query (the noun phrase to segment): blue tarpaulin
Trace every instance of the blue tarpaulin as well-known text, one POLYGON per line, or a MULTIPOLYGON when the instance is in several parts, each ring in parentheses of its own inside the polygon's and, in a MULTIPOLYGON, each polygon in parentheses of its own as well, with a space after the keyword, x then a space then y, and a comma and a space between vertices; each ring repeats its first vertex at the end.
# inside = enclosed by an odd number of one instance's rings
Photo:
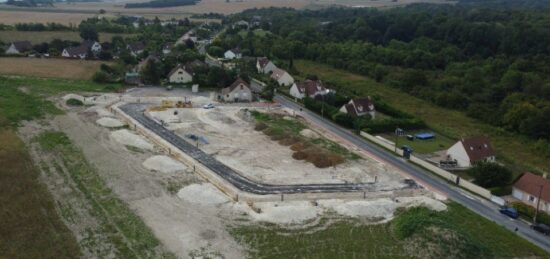
POLYGON ((426 132, 422 132, 424 133, 419 133, 415 134, 415 138, 422 140, 432 139, 435 138, 435 134, 426 132))

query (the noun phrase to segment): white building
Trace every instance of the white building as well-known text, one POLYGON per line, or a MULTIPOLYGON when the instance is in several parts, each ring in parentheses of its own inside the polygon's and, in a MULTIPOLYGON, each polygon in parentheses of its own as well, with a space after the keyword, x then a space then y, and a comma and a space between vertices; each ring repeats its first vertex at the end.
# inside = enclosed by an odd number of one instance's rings
POLYGON ((363 116, 367 114, 369 114, 373 119, 375 116, 375 108, 373 103, 370 97, 366 97, 368 98, 358 98, 352 99, 346 104, 341 107, 339 111, 343 113, 352 114, 350 115, 357 116, 363 116))
POLYGON ((181 65, 177 65, 168 75, 168 78, 170 83, 187 83, 192 82, 193 78, 193 73, 190 69, 185 66, 181 65))
POLYGON ((81 45, 85 46, 87 50, 89 50, 93 52, 94 54, 98 54, 102 49, 102 47, 100 43, 96 41, 86 40, 81 45))
POLYGON ((245 101, 249 102, 252 101, 252 92, 248 83, 245 81, 239 78, 232 84, 228 87, 222 89, 221 95, 221 99, 226 102, 241 102, 245 101))
POLYGON ((512 191, 512 196, 526 204, 536 208, 537 202, 539 205, 539 210, 543 211, 550 212, 550 180, 544 177, 527 172, 522 175, 522 176, 514 185, 512 191), (540 194, 540 204, 538 200, 540 194))
POLYGON ((272 72, 277 68, 268 58, 264 57, 260 58, 258 58, 256 63, 256 67, 259 73, 261 73, 268 74, 272 72))
POLYGON ((473 166, 477 162, 494 162, 496 155, 490 143, 488 137, 481 136, 460 140, 452 146, 446 151, 447 160, 452 161, 456 161, 458 166, 466 168, 473 166))
POLYGON ((235 48, 233 49, 228 50, 224 53, 224 57, 227 59, 240 59, 242 56, 242 54, 239 48, 235 48))
POLYGON ((329 91, 329 90, 324 87, 321 81, 317 80, 313 80, 307 79, 306 81, 294 83, 291 87, 289 92, 291 96, 292 96, 298 99, 302 99, 306 97, 314 98, 315 96, 320 95, 324 95, 330 92, 329 91))
POLYGON ((12 42, 8 48, 5 52, 5 54, 20 54, 31 50, 32 48, 32 44, 28 41, 20 41, 16 42, 12 42))
POLYGON ((293 78, 289 73, 284 70, 279 68, 275 68, 273 71, 272 75, 271 73, 271 78, 277 81, 277 83, 281 86, 290 86, 294 83, 294 79, 293 78))

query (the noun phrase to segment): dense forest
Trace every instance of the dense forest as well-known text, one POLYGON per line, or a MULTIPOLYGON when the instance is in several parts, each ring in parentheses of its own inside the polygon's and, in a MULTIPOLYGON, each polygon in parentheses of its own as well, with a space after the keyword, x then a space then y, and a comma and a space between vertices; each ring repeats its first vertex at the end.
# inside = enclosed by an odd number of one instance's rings
POLYGON ((232 17, 230 23, 241 19, 250 20, 254 16, 262 16, 261 28, 273 32, 265 35, 238 33, 239 29, 229 29, 216 44, 220 47, 226 49, 238 46, 251 56, 266 56, 285 61, 290 65, 292 59, 308 59, 371 77, 381 82, 446 108, 461 110, 470 116, 494 125, 538 139, 550 139, 550 11, 549 1, 527 0, 523 1, 493 0, 487 1, 467 0, 455 5, 438 5, 418 4, 389 10, 336 8, 315 11, 307 10, 301 11, 277 8, 249 10, 232 17), (491 2, 496 3, 496 8, 491 8, 491 2))

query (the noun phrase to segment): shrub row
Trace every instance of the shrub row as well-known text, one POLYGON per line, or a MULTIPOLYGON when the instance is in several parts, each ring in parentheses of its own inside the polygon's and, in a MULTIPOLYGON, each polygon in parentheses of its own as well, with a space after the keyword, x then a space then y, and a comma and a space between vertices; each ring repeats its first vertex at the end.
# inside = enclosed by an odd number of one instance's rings
MULTIPOLYGON (((535 208, 521 202, 514 202, 510 205, 514 208, 522 215, 532 219, 534 216, 535 212, 535 208)), ((543 223, 547 225, 550 225, 550 214, 548 214, 544 212, 539 210, 539 212, 537 216, 537 220, 539 223, 543 223)))

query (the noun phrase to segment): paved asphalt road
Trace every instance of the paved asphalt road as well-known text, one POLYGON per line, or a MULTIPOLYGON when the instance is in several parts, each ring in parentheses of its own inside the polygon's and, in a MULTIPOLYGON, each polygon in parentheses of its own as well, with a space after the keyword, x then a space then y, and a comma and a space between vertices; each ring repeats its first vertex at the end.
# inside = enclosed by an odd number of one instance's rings
MULTIPOLYGON (((145 116, 144 111, 146 106, 141 104, 126 104, 118 108, 147 128, 193 158, 242 191, 263 195, 268 194, 316 193, 359 192, 385 191, 384 189, 380 189, 373 183, 353 183, 331 184, 307 184, 285 185, 273 185, 255 182, 243 176, 185 140, 181 138, 171 131, 165 128, 157 122, 149 117, 145 116)), ((417 184, 408 184, 402 188, 418 188, 417 184)), ((394 188, 387 191, 395 190, 394 188)))
POLYGON ((276 95, 275 100, 282 105, 297 111, 302 110, 299 114, 321 127, 354 144, 358 147, 374 155, 385 162, 394 166, 415 179, 428 185, 432 189, 445 195, 451 199, 481 215, 499 224, 512 231, 517 227, 519 235, 537 245, 550 253, 550 238, 530 229, 529 224, 519 220, 513 220, 504 215, 500 214, 497 206, 486 200, 469 193, 442 179, 425 170, 407 162, 401 158, 394 155, 380 147, 345 129, 329 121, 322 118, 317 114, 303 108, 299 105, 280 95, 276 95))

